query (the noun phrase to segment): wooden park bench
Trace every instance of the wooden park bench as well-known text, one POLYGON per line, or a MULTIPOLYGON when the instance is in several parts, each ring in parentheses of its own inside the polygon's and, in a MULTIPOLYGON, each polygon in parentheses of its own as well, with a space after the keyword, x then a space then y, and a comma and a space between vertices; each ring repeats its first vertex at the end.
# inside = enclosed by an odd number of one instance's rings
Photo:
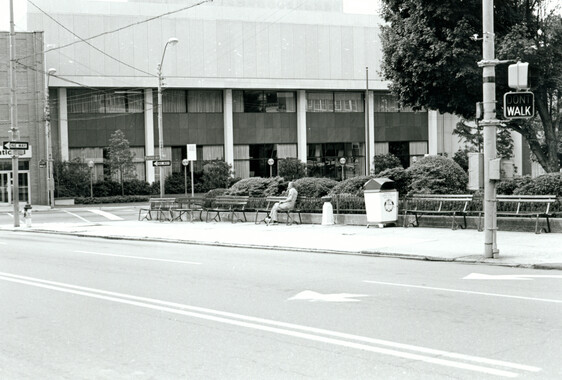
POLYGON ((189 217, 191 222, 193 222, 195 213, 199 213, 199 220, 203 222, 202 214, 205 210, 205 205, 206 199, 203 197, 183 197, 179 198, 176 198, 176 205, 172 210, 173 216, 172 221, 182 221, 184 215, 189 217))
POLYGON ((155 219, 161 221, 165 220, 170 221, 173 219, 172 209, 176 206, 176 198, 150 198, 149 201, 149 207, 144 207, 139 209, 138 221, 147 220, 151 220, 155 219))
POLYGON ((469 212, 469 206, 473 199, 473 194, 415 194, 406 198, 403 211, 404 221, 404 227, 408 227, 408 223, 414 227, 419 227, 419 220, 425 215, 444 215, 453 217, 451 227, 454 230, 458 228, 465 229, 467 225, 466 217, 469 212), (414 215, 414 222, 408 222, 408 215, 414 215), (462 216, 463 220, 462 225, 457 222, 457 216, 462 216))
POLYGON ((536 217, 535 228, 535 233, 539 234, 542 232, 551 232, 550 222, 549 218, 554 216, 554 214, 551 210, 551 206, 557 201, 557 196, 553 195, 496 195, 497 205, 497 216, 504 216, 529 217, 536 217), (546 218, 546 228, 539 229, 539 218, 546 218))
MULTIPOLYGON (((275 203, 283 201, 288 198, 284 196, 270 196, 266 198, 266 204, 265 208, 257 208, 256 211, 255 224, 259 224, 266 221, 265 220, 268 215, 271 209, 275 203), (260 220, 259 215, 260 211, 261 212, 266 214, 264 218, 260 220)), ((288 210, 279 210, 278 212, 287 215, 286 219, 287 225, 291 225, 294 223, 298 224, 302 224, 301 214, 301 210, 296 207, 295 203, 295 208, 288 210), (298 215, 298 223, 296 220, 291 214, 295 214, 298 215)), ((298 203, 298 197, 297 200, 298 203)))
POLYGON ((217 196, 213 201, 211 207, 206 208, 206 222, 209 222, 209 214, 214 215, 210 220, 217 221, 221 221, 221 213, 231 214, 229 215, 233 224, 237 221, 247 221, 245 213, 246 206, 249 200, 249 196, 239 196, 223 195, 221 196, 217 196), (240 217, 243 216, 243 219, 240 217))

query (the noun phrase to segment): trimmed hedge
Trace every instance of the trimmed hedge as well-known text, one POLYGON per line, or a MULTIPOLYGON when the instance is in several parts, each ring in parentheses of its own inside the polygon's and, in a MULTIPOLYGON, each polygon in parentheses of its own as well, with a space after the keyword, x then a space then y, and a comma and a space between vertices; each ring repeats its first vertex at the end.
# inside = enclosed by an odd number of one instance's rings
POLYGON ((150 197, 151 196, 140 195, 138 196, 130 195, 128 196, 119 196, 97 197, 79 197, 75 198, 75 204, 95 204, 118 203, 123 203, 144 202, 148 202, 150 197))
POLYGON ((377 177, 373 176, 356 176, 358 177, 353 177, 340 182, 331 190, 330 194, 347 194, 357 196, 363 196, 363 187, 366 182, 371 179, 377 177))
POLYGON ((277 195, 287 188, 287 184, 282 177, 273 177, 269 178, 255 177, 250 177, 252 178, 241 179, 229 188, 227 192, 228 195, 246 196, 257 197, 264 197, 277 195))
POLYGON ((409 190, 410 193, 434 194, 456 194, 465 193, 468 181, 468 176, 460 166, 452 159, 441 156, 428 156, 421 159, 416 162, 406 170, 411 179, 409 190))
POLYGON ((294 181, 294 185, 300 197, 305 197, 320 198, 330 193, 331 190, 337 185, 337 181, 332 179, 324 178, 306 177, 294 181))
POLYGON ((548 173, 535 178, 530 181, 531 182, 524 183, 519 187, 515 189, 513 193, 521 195, 555 195, 562 198, 562 173, 548 173))

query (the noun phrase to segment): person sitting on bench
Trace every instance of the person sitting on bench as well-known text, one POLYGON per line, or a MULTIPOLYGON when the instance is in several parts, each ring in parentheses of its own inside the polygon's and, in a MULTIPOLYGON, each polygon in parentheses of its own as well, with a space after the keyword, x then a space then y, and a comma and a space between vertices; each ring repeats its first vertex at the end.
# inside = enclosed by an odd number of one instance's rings
POLYGON ((279 211, 289 211, 294 209, 295 205, 298 195, 298 193, 294 186, 294 182, 289 182, 288 187, 288 195, 286 200, 279 202, 275 203, 271 210, 269 215, 265 219, 267 225, 272 224, 278 224, 277 215, 279 211))

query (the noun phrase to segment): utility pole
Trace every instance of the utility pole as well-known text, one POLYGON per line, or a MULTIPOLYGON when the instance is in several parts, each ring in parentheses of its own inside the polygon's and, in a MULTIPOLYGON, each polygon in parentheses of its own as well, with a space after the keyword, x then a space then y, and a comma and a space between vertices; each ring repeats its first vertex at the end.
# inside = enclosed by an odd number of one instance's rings
POLYGON ((483 60, 477 64, 483 68, 483 101, 484 117, 480 124, 483 126, 484 150, 484 228, 485 233, 484 258, 497 258, 499 251, 497 248, 497 214, 496 191, 496 183, 490 179, 490 161, 496 158, 496 132, 499 121, 496 116, 496 100, 495 67, 500 62, 495 59, 494 34, 494 0, 483 0, 482 4, 483 18, 483 60))
POLYGON ((370 151, 369 120, 369 101, 370 103, 369 94, 369 84, 368 67, 366 67, 366 81, 365 104, 365 153, 366 158, 365 167, 366 171, 365 175, 371 175, 371 161, 370 163, 371 156, 370 151))
MULTIPOLYGON (((49 82, 50 76, 56 72, 56 69, 52 68, 46 70, 45 105, 45 126, 46 140, 47 162, 47 205, 48 203, 52 209, 55 205, 54 196, 54 179, 53 166, 52 143, 50 117, 49 90, 49 82)), ((45 63, 46 65, 46 56, 44 56, 45 63)))
MULTIPOLYGON (((9 40, 10 50, 9 71, 10 89, 10 119, 11 123, 10 136, 10 141, 15 141, 19 140, 19 132, 17 120, 17 107, 15 65, 15 38, 13 4, 13 0, 10 0, 10 36, 9 40)), ((12 150, 12 180, 13 184, 12 189, 13 213, 14 227, 20 227, 19 214, 19 175, 18 171, 19 167, 19 163, 18 150, 12 150)))

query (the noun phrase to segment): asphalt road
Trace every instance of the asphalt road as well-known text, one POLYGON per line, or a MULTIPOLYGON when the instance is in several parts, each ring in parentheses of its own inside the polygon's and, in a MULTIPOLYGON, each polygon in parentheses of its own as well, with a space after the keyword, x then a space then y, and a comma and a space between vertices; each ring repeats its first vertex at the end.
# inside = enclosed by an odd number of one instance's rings
POLYGON ((340 255, 298 253, 83 238, 64 236, 2 232, 0 236, 0 296, 3 304, 0 319, 0 379, 226 379, 285 379, 308 378, 337 379, 461 379, 518 377, 540 379, 561 379, 562 280, 556 272, 340 255), (482 274, 505 277, 484 280, 482 274))

